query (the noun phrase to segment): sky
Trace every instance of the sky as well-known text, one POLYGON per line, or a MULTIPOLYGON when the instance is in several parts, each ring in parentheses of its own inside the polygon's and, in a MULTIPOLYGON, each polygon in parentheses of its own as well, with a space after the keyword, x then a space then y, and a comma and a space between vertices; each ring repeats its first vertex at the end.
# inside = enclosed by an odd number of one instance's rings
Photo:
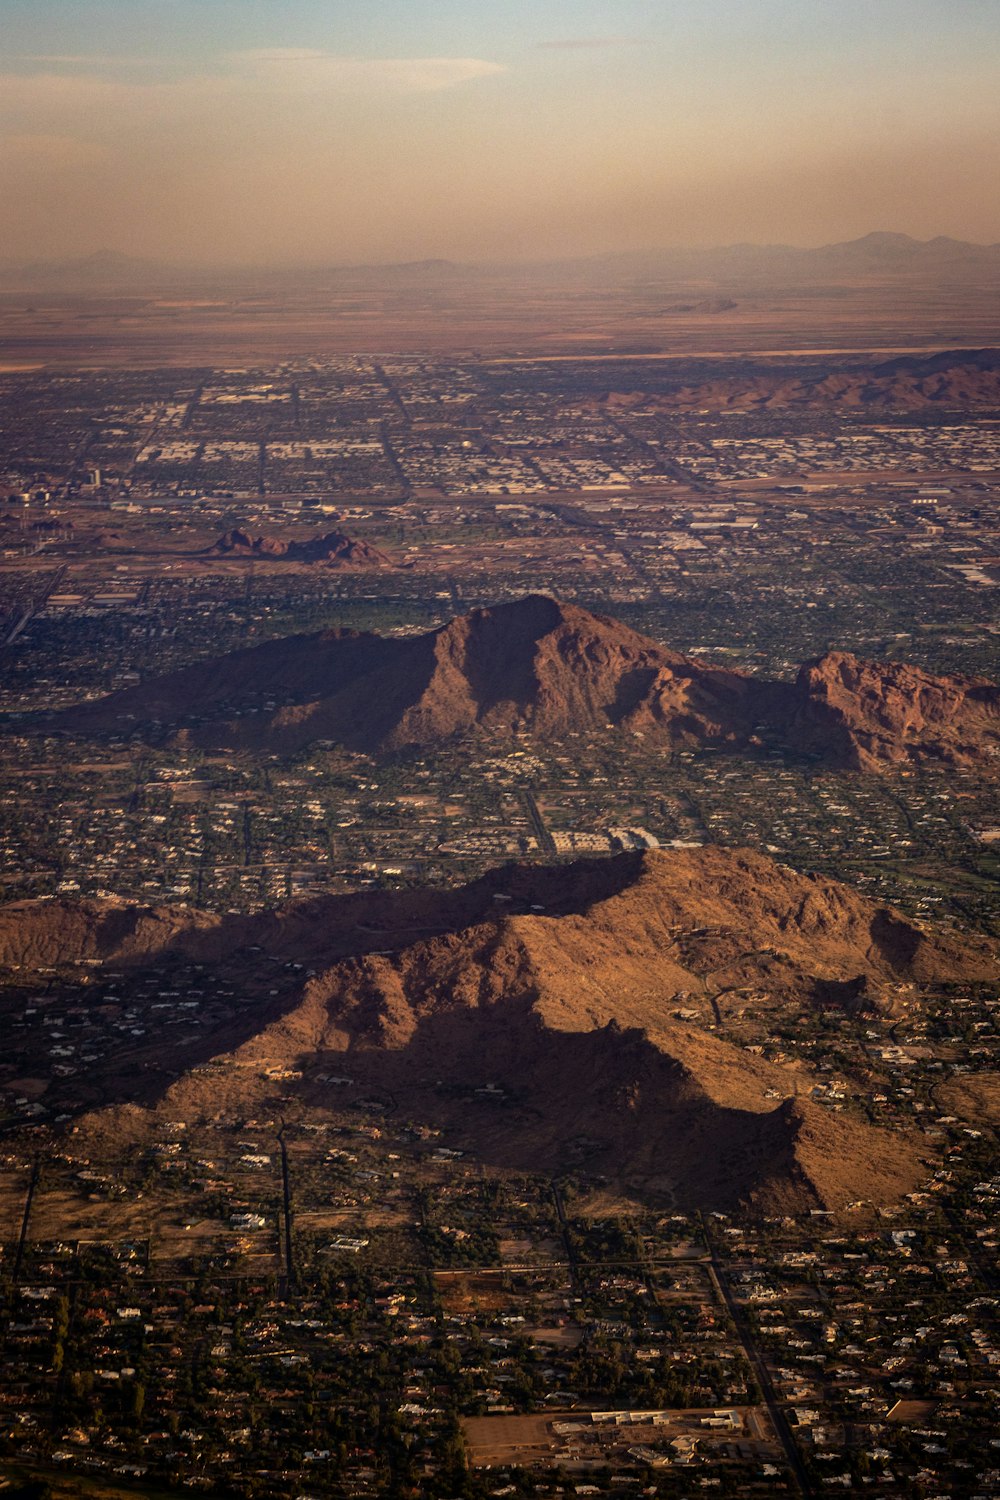
POLYGON ((882 230, 1000 241, 1000 0, 114 0, 0 0, 0 260, 47 260, 111 250, 183 263, 282 264, 388 262, 437 257, 471 261, 530 260, 669 246, 743 242, 819 244, 882 230))

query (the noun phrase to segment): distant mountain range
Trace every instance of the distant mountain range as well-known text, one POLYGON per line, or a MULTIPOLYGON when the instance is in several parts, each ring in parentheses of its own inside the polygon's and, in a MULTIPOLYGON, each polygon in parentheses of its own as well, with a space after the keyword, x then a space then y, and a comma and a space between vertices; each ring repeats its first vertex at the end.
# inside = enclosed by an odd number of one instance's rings
POLYGON ((374 753, 440 745, 458 736, 482 734, 494 742, 524 733, 545 741, 571 734, 630 736, 669 747, 710 746, 747 749, 764 741, 848 769, 869 770, 922 762, 1000 769, 1000 688, 983 679, 933 676, 903 663, 870 663, 838 651, 804 664, 793 684, 768 680, 687 658, 615 620, 545 596, 536 595, 461 616, 424 635, 392 638, 340 629, 281 638, 200 663, 58 715, 53 722, 75 733, 165 732, 189 725, 200 743, 291 753, 320 738, 374 753))
POLYGON ((918 411, 934 407, 958 410, 1000 408, 1000 349, 945 351, 931 356, 905 356, 877 363, 852 361, 847 365, 819 373, 802 371, 784 363, 757 361, 749 369, 743 360, 735 374, 710 375, 654 393, 647 390, 614 390, 588 399, 592 409, 610 408, 626 412, 633 406, 658 406, 666 411, 753 411, 796 408, 811 411, 918 411))
POLYGON ((644 279, 683 282, 718 281, 734 286, 772 282, 796 284, 855 278, 975 278, 1000 276, 1000 244, 984 245, 941 236, 921 241, 905 234, 880 231, 852 240, 811 248, 743 243, 712 247, 675 247, 519 264, 476 264, 437 259, 372 265, 230 266, 183 267, 108 250, 65 260, 7 263, 0 267, 0 284, 17 287, 87 292, 144 291, 210 284, 239 288, 245 284, 330 283, 347 287, 413 287, 469 283, 493 277, 539 280, 570 276, 599 282, 644 279))
POLYGON ((984 245, 943 237, 922 241, 901 233, 875 232, 857 239, 812 248, 744 243, 721 247, 677 248, 611 255, 591 262, 611 273, 659 276, 683 280, 704 277, 737 283, 776 280, 795 282, 810 282, 862 276, 959 276, 1000 273, 1000 244, 984 245))
POLYGON ((126 255, 112 250, 102 250, 83 257, 49 261, 0 263, 0 286, 100 293, 176 291, 182 289, 217 289, 222 293, 273 285, 332 282, 355 288, 384 286, 388 288, 466 280, 479 274, 479 268, 441 259, 370 265, 257 266, 253 265, 179 265, 153 259, 126 255))
POLYGON ((0 268, 0 279, 8 284, 28 287, 91 290, 121 289, 139 287, 154 287, 166 281, 176 281, 188 273, 166 263, 127 255, 111 250, 103 250, 83 257, 61 260, 3 264, 0 268))

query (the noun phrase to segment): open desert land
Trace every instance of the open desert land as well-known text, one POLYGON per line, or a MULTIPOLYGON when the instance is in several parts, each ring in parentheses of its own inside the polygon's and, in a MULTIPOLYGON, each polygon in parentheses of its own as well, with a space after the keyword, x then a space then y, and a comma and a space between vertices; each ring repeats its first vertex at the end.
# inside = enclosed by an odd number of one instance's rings
POLYGON ((454 354, 475 353, 496 358, 630 354, 664 358, 726 358, 741 354, 938 351, 1000 343, 1000 315, 995 287, 971 290, 938 284, 888 284, 870 280, 809 290, 726 287, 721 311, 686 310, 714 302, 719 289, 701 284, 670 283, 595 291, 591 285, 566 288, 507 279, 503 283, 387 294, 383 291, 227 298, 211 304, 146 296, 118 297, 0 291, 0 358, 9 368, 82 366, 112 368, 271 362, 293 358, 381 352, 454 354))

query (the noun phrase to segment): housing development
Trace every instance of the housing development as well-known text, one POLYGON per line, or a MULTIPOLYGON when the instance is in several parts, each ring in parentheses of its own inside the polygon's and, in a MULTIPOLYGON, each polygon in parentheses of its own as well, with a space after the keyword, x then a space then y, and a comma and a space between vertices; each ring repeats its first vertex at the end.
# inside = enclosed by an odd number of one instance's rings
POLYGON ((882 363, 832 355, 730 360, 407 354, 305 358, 245 367, 45 368, 1 375, 2 617, 0 1115, 0 1473, 16 1492, 471 1497, 538 1494, 987 1496, 1000 1493, 996 888, 1000 811, 990 731, 957 728, 944 751, 929 746, 931 698, 989 704, 997 641, 1000 402, 989 365, 961 354, 882 363), (805 663, 837 650, 924 673, 896 746, 898 708, 850 766, 773 719, 721 732, 699 692, 758 679, 781 697, 805 663), (393 713, 368 740, 328 730, 268 741, 338 686, 308 652, 435 651, 428 684, 372 677, 355 713, 393 713), (622 678, 571 696, 577 655, 622 678), (662 660, 653 717, 628 719, 655 670, 662 660), (564 644, 550 696, 546 615, 564 644), (495 619, 504 650, 474 644, 495 619))

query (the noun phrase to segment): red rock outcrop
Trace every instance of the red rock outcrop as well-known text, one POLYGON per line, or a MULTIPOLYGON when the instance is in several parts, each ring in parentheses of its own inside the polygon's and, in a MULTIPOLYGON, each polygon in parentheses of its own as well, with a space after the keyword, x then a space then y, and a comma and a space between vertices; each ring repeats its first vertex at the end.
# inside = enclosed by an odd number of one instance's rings
MULTIPOLYGON (((458 917, 423 936, 387 929, 377 950, 343 952, 338 900, 312 910, 314 973, 274 1013, 246 1011, 217 1039, 210 1079, 197 1069, 169 1086, 161 1104, 168 1118, 195 1120, 222 1107, 254 1110, 277 1072, 307 1107, 323 1108, 331 1070, 395 1100, 409 1118, 447 1129, 449 1140, 486 1161, 533 1170, 565 1171, 585 1136, 588 1168, 634 1189, 665 1193, 684 1206, 725 1209, 743 1203, 774 1213, 900 1198, 926 1175, 922 1144, 905 1133, 874 1129, 855 1113, 833 1114, 812 1098, 816 1078, 804 1062, 778 1066, 717 1034, 717 1017, 737 992, 743 1020, 828 1010, 832 988, 867 984, 870 1008, 942 980, 996 978, 1000 965, 988 942, 932 931, 832 880, 796 872, 753 852, 706 848, 579 863, 562 869, 503 871, 463 893, 442 893, 443 905, 458 917), (331 935, 333 962, 322 962, 322 933, 331 935)), ((259 929, 263 951, 283 951, 281 921, 259 929)), ((871 1089, 867 1075, 856 1083, 860 1095, 871 1089)))
POLYGON ((372 753, 440 744, 456 736, 482 733, 500 740, 522 733, 547 741, 573 733, 639 735, 654 745, 747 748, 762 734, 769 743, 849 769, 873 770, 917 760, 1000 768, 1000 689, 981 679, 937 677, 899 663, 864 663, 838 652, 804 666, 795 684, 772 681, 687 658, 613 619, 543 596, 530 596, 491 608, 473 610, 424 635, 393 638, 335 630, 280 639, 198 664, 61 715, 58 723, 74 731, 120 732, 156 722, 162 729, 191 725, 199 742, 211 746, 246 746, 289 754, 320 738, 372 753))
POLYGON ((801 667, 797 683, 798 705, 788 730, 792 744, 854 769, 867 770, 915 762, 973 766, 1000 765, 1000 688, 985 679, 960 676, 934 676, 907 664, 865 662, 848 653, 832 652, 801 667))
POLYGON ((265 535, 254 536, 240 529, 233 529, 221 536, 207 551, 206 556, 260 558, 348 568, 380 568, 393 566, 392 560, 387 554, 363 540, 351 538, 337 531, 300 541, 265 535))

